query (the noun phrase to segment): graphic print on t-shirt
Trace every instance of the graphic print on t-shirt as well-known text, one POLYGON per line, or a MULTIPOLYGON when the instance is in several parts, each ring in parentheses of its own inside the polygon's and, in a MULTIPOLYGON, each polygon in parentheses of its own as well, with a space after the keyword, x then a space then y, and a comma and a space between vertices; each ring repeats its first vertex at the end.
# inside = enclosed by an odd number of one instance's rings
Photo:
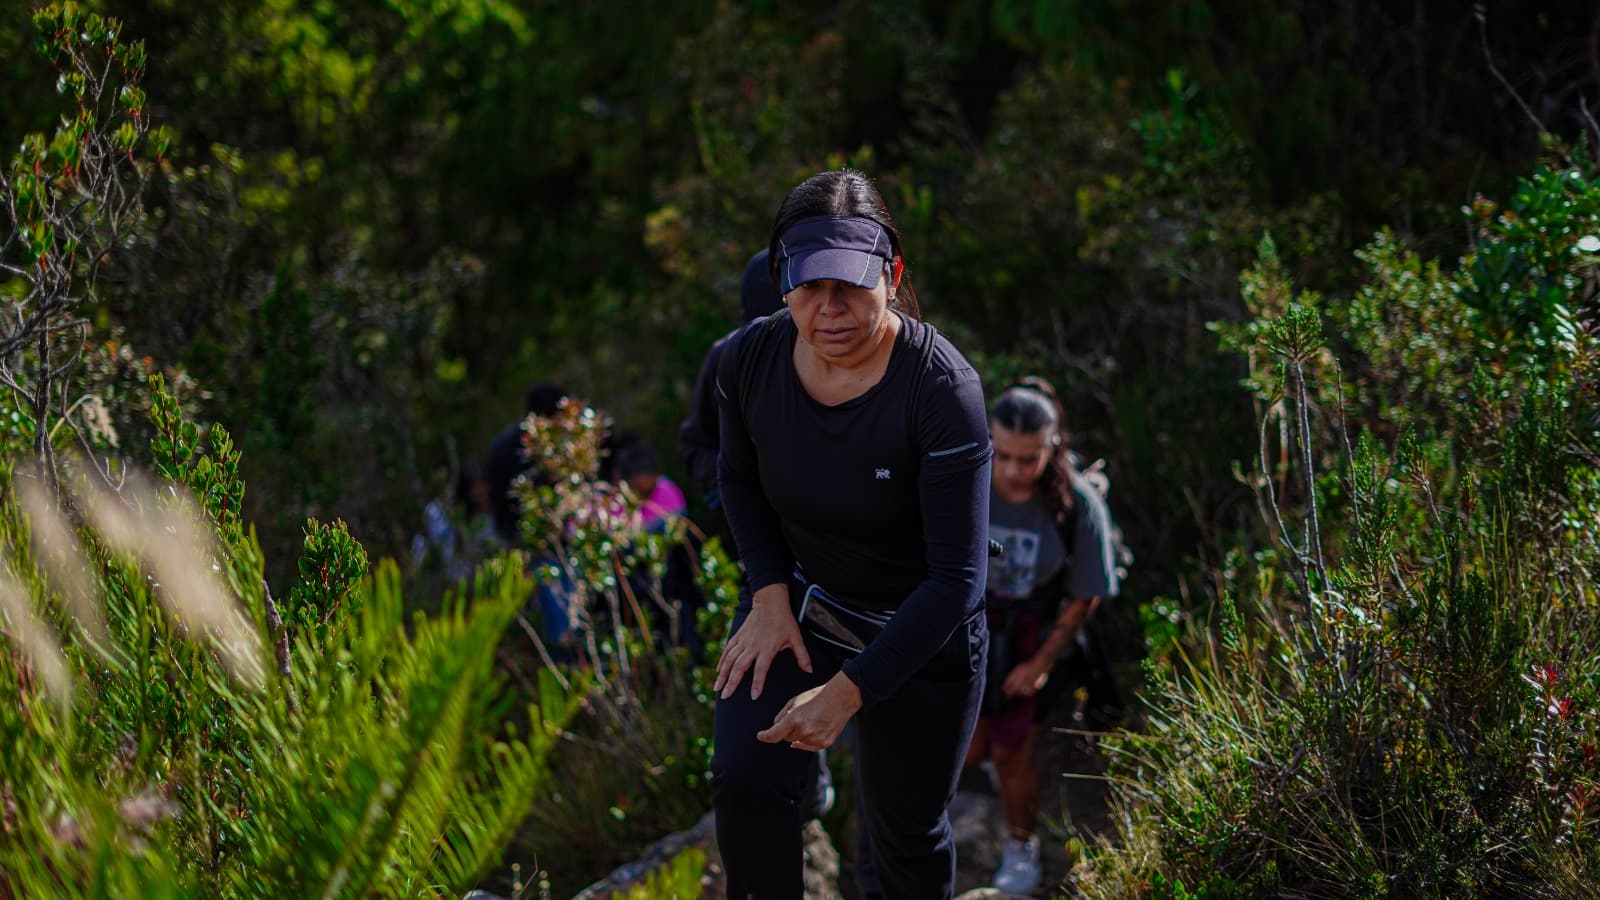
POLYGON ((1030 529, 1004 527, 991 523, 989 536, 1000 543, 1004 549, 1002 557, 990 561, 989 588, 995 595, 1007 598, 1023 598, 1028 596, 1034 588, 1041 543, 1040 533, 1030 529))

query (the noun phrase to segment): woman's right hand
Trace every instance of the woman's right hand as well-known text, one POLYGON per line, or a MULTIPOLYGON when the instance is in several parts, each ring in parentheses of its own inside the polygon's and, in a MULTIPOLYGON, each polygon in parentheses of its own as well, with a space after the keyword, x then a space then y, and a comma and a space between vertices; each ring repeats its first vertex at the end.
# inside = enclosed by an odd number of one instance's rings
POLYGON ((809 673, 813 669, 799 626, 791 610, 788 584, 775 584, 758 589, 752 597, 752 608, 742 623, 725 644, 717 666, 717 675, 713 688, 723 700, 731 696, 747 671, 751 672, 751 699, 760 698, 771 662, 784 649, 792 650, 801 669, 809 673))

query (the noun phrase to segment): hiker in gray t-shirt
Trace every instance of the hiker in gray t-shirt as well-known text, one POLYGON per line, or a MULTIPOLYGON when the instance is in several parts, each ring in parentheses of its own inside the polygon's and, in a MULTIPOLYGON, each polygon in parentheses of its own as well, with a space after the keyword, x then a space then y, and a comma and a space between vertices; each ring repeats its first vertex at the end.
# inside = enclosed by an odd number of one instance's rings
POLYGON ((1004 554, 990 563, 987 590, 993 596, 1022 600, 1063 573, 1067 581, 1053 601, 1063 596, 1078 598, 1108 598, 1118 594, 1118 581, 1114 557, 1110 514, 1098 491, 1075 472, 1067 473, 1073 500, 1069 511, 1071 549, 1063 547, 1063 530, 1056 520, 1056 515, 1037 493, 1025 501, 1013 503, 996 491, 991 490, 990 537, 1003 545, 1004 554))
POLYGON ((989 415, 993 453, 989 537, 1003 546, 1003 556, 990 562, 986 587, 986 613, 991 634, 990 661, 984 706, 966 759, 969 766, 993 759, 1009 831, 993 886, 1008 893, 1028 894, 1039 884, 1039 841, 1034 835, 1039 809, 1039 776, 1031 758, 1055 666, 1081 638, 1083 624, 1102 600, 1116 595, 1118 587, 1112 522, 1100 492, 1071 468, 1054 389, 1042 379, 1031 378, 1001 394, 989 415))

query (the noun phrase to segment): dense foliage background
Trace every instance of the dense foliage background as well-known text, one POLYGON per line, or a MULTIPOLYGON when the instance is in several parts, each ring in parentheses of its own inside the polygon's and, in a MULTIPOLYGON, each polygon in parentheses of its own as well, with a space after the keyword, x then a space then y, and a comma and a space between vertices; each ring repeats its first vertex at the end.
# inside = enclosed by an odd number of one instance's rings
MULTIPOLYGON (((1536 155, 1539 134, 1522 104, 1553 130, 1578 134, 1586 86, 1593 104, 1592 17, 1572 5, 1488 4, 1484 27, 1460 4, 1418 3, 1397 18, 1389 4, 915 2, 578 4, 442 0, 393 3, 225 2, 202 11, 185 3, 131 0, 100 5, 148 44, 150 118, 175 132, 139 252, 123 257, 99 323, 140 356, 189 372, 242 444, 252 510, 275 572, 307 513, 341 517, 378 553, 400 550, 424 501, 443 490, 449 445, 469 457, 518 414, 526 384, 552 375, 667 449, 703 348, 735 322, 738 266, 762 241, 781 195, 804 174, 848 160, 879 177, 901 221, 929 315, 957 332, 999 379, 1027 364, 1063 380, 1081 445, 1111 460, 1121 516, 1143 558, 1163 570, 1194 547, 1195 527, 1182 488, 1224 517, 1249 413, 1203 322, 1242 316, 1234 277, 1267 227, 1297 266, 1329 290, 1350 282, 1352 250, 1383 224, 1424 249, 1455 246, 1461 204, 1505 189, 1536 155)), ((51 68, 31 53, 27 3, 6 3, 0 143, 10 147, 60 114, 51 68)))
MULTIPOLYGON (((523 388, 552 376, 658 446, 676 477, 675 434, 703 350, 737 321, 737 276, 788 188, 811 172, 848 163, 876 177, 899 220, 924 313, 961 342, 995 388, 1021 372, 1041 372, 1061 387, 1077 447, 1109 463, 1112 508, 1139 560, 1109 628, 1126 663, 1150 653, 1165 674, 1241 667, 1201 660, 1225 609, 1274 632, 1233 625, 1231 652, 1259 661, 1302 639, 1285 632, 1334 576, 1315 570, 1241 598, 1240 582, 1294 564, 1259 502, 1267 422, 1276 447, 1320 447, 1305 490, 1279 471, 1290 517, 1321 490, 1336 510, 1355 493, 1352 471, 1398 457, 1401 433, 1415 433, 1443 485, 1414 515, 1454 504, 1479 516, 1477 472, 1503 469, 1505 448, 1531 433, 1592 469, 1595 439, 1582 402, 1594 389, 1581 342, 1557 359, 1550 348, 1593 327, 1593 274, 1573 245, 1593 230, 1592 193, 1563 194, 1563 178, 1592 179, 1600 93, 1600 12, 1577 4, 1216 0, 854 0, 815 4, 483 0, 219 0, 103 0, 79 5, 115 16, 148 48, 144 109, 171 141, 143 183, 144 210, 100 269, 81 372, 123 449, 150 443, 148 372, 162 371, 187 412, 233 433, 267 584, 285 596, 300 577, 306 518, 341 519, 374 557, 404 555, 425 502, 448 491, 451 469, 520 415, 523 388), (1315 344, 1253 343, 1289 310, 1250 302, 1292 281, 1320 292, 1315 344), (1338 359, 1314 372, 1303 441, 1263 359, 1338 359), (1270 232, 1272 265, 1240 283, 1270 232), (1561 421, 1524 422, 1525 410, 1560 411, 1561 421), (1471 416, 1501 398, 1489 422, 1471 416)), ((0 147, 55 126, 65 104, 50 62, 36 54, 29 3, 0 5, 0 147)), ((1453 539, 1463 560, 1440 595, 1463 588, 1475 560, 1440 525, 1353 550, 1333 518, 1326 552, 1405 572, 1439 558, 1426 543, 1453 539)), ((1195 868, 1131 867, 1119 886, 1189 890, 1201 862, 1244 852, 1205 823, 1173 855, 1195 868)), ((1575 501, 1537 508, 1592 529, 1593 484, 1569 477, 1567 464, 1518 481, 1575 501)), ((1504 546, 1547 547, 1552 572, 1591 571, 1582 546, 1514 528, 1504 546)), ((1227 890, 1265 890, 1324 883, 1275 858, 1273 876, 1226 871, 1227 890)), ((693 820, 694 803, 663 801, 637 837, 693 820)), ((574 848, 573 886, 628 850, 574 848)), ((1458 844, 1464 854, 1549 812, 1523 811, 1458 844)), ((1507 648, 1500 679, 1519 691, 1524 668, 1549 656, 1507 648)), ((1133 764, 1141 777, 1207 753, 1198 745, 1133 764)), ((1517 576, 1492 596, 1550 594, 1543 576, 1517 576)), ((1451 729, 1394 742, 1411 749, 1472 740, 1451 729)), ((1592 583, 1573 576, 1563 594, 1567 607, 1593 603, 1592 583)), ((1155 802, 1203 810, 1191 784, 1155 802)), ((1271 697, 1318 693, 1301 671, 1271 697)), ((1434 650, 1360 645, 1385 660, 1434 650)), ((1362 582, 1378 608, 1391 587, 1376 574, 1362 582)), ((1419 875, 1393 889, 1461 887, 1419 875)), ((1570 626, 1531 610, 1526 631, 1570 626)), ((1251 834, 1249 861, 1280 836, 1251 834)), ((32 433, 12 414, 12 442, 26 447, 32 433)), ((1183 708, 1183 679, 1162 696, 1183 708)), ((1215 695, 1254 697, 1229 681, 1215 695)), ((1246 815, 1222 802, 1215 822, 1246 815)), ((1493 731, 1473 705, 1458 714, 1493 731)), ((1161 853, 1132 828, 1130 845, 1161 853)))

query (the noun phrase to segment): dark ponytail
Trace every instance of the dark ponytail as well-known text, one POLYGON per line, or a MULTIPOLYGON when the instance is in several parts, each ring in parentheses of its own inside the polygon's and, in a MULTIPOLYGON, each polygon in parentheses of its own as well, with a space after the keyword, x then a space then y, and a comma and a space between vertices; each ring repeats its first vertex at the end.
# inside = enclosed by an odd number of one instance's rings
POLYGON ((1005 390, 995 402, 990 418, 992 423, 1019 434, 1036 435, 1050 430, 1056 440, 1050 449, 1051 457, 1041 478, 1040 488, 1047 505, 1059 524, 1065 523, 1075 504, 1071 483, 1071 465, 1068 436, 1063 424, 1064 414, 1054 387, 1046 380, 1037 376, 1027 376, 1005 390))
MULTIPOLYGON (((781 205, 774 222, 769 243, 768 267, 774 287, 779 284, 780 238, 796 222, 811 217, 836 215, 861 217, 875 221, 888 234, 895 257, 905 265, 901 239, 880 193, 866 176, 858 171, 847 168, 813 175, 792 190, 781 205)), ((907 271, 904 271, 892 305, 920 322, 920 308, 907 271)))

